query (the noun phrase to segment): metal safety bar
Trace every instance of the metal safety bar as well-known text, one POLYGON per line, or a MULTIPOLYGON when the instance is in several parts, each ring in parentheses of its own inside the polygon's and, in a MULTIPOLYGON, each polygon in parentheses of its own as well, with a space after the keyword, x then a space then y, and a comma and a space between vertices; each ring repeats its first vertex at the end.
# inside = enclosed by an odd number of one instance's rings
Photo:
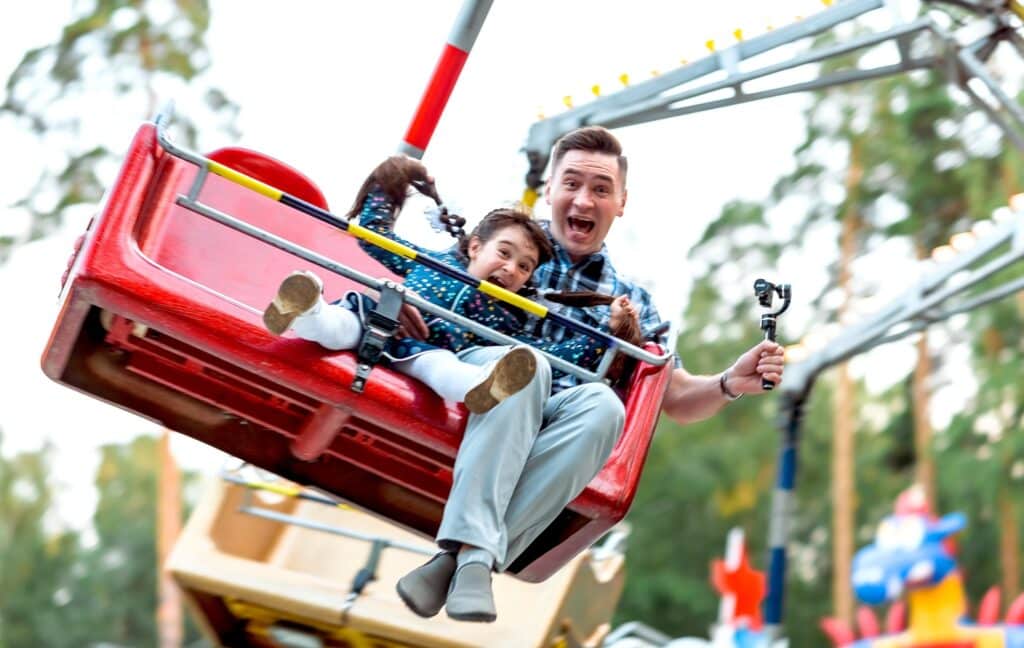
POLYGON ((249 482, 242 478, 226 474, 221 475, 225 481, 245 487, 242 503, 238 510, 243 513, 282 523, 288 524, 375 544, 385 548, 395 548, 414 553, 432 556, 437 552, 435 548, 407 543, 357 531, 338 526, 306 519, 257 506, 252 501, 252 491, 263 490, 286 496, 292 496, 331 506, 348 506, 344 504, 332 501, 328 498, 321 498, 296 487, 293 494, 290 489, 273 488, 262 482, 249 482))
MULTIPOLYGON (((356 572, 349 590, 341 604, 341 622, 344 627, 349 625, 348 613, 369 584, 377 579, 377 570, 384 549, 398 549, 413 553, 430 556, 436 553, 435 548, 407 543, 330 524, 315 521, 254 505, 252 501, 254 491, 260 490, 339 508, 352 509, 346 503, 329 497, 311 493, 299 486, 262 481, 250 481, 225 471, 220 475, 223 480, 245 488, 238 512, 282 524, 286 524, 369 543, 370 548, 363 565, 356 572)), ((307 645, 301 642, 316 638, 308 635, 292 637, 303 640, 293 645, 307 645)))
POLYGON ((278 483, 270 481, 262 481, 248 480, 234 475, 227 471, 223 471, 221 477, 224 481, 245 487, 250 490, 261 490, 283 496, 310 501, 333 507, 345 509, 352 508, 342 500, 332 497, 312 492, 298 485, 278 483))
MULTIPOLYGON (((672 353, 654 354, 585 324, 551 311, 545 306, 427 256, 378 233, 340 218, 327 211, 198 154, 173 144, 167 137, 166 130, 174 108, 168 103, 155 118, 158 142, 167 153, 197 166, 199 170, 188 195, 178 195, 177 204, 228 227, 379 292, 388 280, 374 278, 342 263, 337 262, 200 202, 198 197, 208 175, 212 173, 338 228, 344 233, 425 266, 471 286, 484 293, 533 315, 553 322, 606 344, 607 348, 596 371, 589 371, 541 350, 553 368, 575 376, 586 382, 604 381, 616 355, 620 353, 651 365, 662 366, 672 357, 672 353)), ((403 291, 403 300, 425 312, 443 318, 497 344, 504 345, 522 345, 522 341, 491 329, 409 292, 403 291)))

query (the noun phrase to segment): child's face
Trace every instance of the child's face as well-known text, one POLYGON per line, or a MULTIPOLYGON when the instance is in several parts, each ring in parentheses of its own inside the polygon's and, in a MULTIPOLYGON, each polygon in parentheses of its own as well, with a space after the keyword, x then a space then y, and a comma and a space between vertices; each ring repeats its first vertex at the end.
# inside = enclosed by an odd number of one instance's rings
POLYGON ((468 251, 470 261, 467 268, 469 273, 479 279, 484 279, 513 292, 518 291, 529 279, 538 264, 539 256, 537 249, 525 230, 521 227, 513 225, 499 230, 485 242, 474 236, 470 241, 468 251))

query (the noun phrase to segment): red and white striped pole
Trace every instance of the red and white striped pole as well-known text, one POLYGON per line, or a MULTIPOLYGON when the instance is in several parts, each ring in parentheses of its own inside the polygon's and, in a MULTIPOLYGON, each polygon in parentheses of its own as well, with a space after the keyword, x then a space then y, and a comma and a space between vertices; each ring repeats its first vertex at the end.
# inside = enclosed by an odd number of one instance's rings
POLYGON ((450 33, 447 42, 402 143, 398 146, 400 152, 417 159, 421 159, 434 131, 492 4, 493 0, 466 0, 463 5, 450 33))

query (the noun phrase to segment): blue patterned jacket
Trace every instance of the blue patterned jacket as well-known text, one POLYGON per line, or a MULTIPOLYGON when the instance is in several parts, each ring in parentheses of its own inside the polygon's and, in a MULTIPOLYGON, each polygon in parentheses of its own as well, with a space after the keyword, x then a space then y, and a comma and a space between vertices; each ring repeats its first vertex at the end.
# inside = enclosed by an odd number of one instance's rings
MULTIPOLYGON (((424 299, 588 370, 595 370, 606 348, 602 343, 584 335, 558 340, 549 340, 534 334, 528 328, 529 319, 523 311, 485 294, 462 282, 366 242, 360 241, 362 249, 397 275, 404 277, 404 286, 424 299)), ((494 343, 440 317, 427 316, 428 336, 424 342, 410 338, 394 340, 387 353, 393 359, 407 358, 419 353, 439 348, 457 352, 473 346, 488 346, 494 343)), ((443 252, 426 250, 399 237, 393 231, 398 212, 383 193, 371 191, 359 212, 359 225, 459 269, 466 270, 466 262, 453 248, 443 252)), ((349 294, 350 307, 358 311, 355 294, 349 294)), ((556 371, 555 380, 562 381, 565 374, 556 371)))

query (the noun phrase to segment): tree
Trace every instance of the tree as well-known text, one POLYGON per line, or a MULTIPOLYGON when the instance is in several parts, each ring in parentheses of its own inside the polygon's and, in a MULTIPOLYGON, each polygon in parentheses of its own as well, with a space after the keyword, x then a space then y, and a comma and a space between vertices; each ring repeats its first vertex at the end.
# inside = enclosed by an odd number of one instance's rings
MULTIPOLYGON (((930 71, 861 86, 835 88, 819 93, 808 114, 808 138, 797 153, 797 170, 777 183, 775 199, 782 200, 800 193, 812 205, 797 232, 805 232, 834 218, 841 223, 835 285, 842 295, 836 312, 821 311, 821 321, 843 321, 843 316, 860 298, 877 292, 879 278, 865 281, 850 272, 859 253, 902 238, 918 259, 926 259, 932 250, 992 211, 1005 198, 1007 160, 1016 158, 1015 153, 1000 145, 1000 137, 981 136, 966 116, 969 106, 951 91, 944 79, 930 71), (825 198, 830 187, 837 194, 843 172, 842 200, 835 207, 825 198), (845 170, 828 162, 837 158, 837 152, 848 152, 845 170)), ((845 424, 856 414, 846 387, 842 387, 837 399, 834 494, 836 510, 834 543, 837 579, 833 587, 838 617, 851 621, 853 609, 845 566, 852 557, 855 508, 851 474, 853 439, 845 424)), ((914 415, 906 421, 913 429, 915 479, 924 486, 932 502, 936 499, 930 400, 935 381, 936 358, 926 331, 917 342, 918 359, 912 378, 910 401, 914 415)), ((840 386, 848 385, 845 366, 839 366, 840 386)), ((980 128, 991 132, 996 127, 985 123, 980 128)))
POLYGON ((101 458, 95 479, 99 500, 93 522, 97 540, 96 546, 82 552, 80 574, 71 589, 71 608, 83 635, 76 638, 78 646, 99 641, 123 645, 156 645, 155 611, 157 586, 155 541, 157 453, 157 442, 153 437, 141 436, 126 445, 109 445, 101 447, 101 458))
MULTIPOLYGON (((695 282, 678 349, 689 371, 719 371, 755 338, 748 287, 756 275, 800 257, 826 266, 829 277, 818 294, 798 293, 813 303, 812 322, 839 322, 841 309, 872 295, 892 276, 865 276, 858 261, 865 251, 904 249, 920 256, 1001 204, 1019 176, 1019 156, 1001 145, 981 147, 977 122, 963 118, 969 107, 936 75, 924 73, 819 93, 810 107, 806 141, 795 151, 796 169, 779 180, 771 201, 727 204, 690 254, 695 282), (820 244, 823 235, 838 242, 832 250, 820 244), (800 213, 800 218, 774 218, 779 212, 800 213), (779 219, 790 227, 768 226, 779 219)), ((830 613, 829 602, 849 584, 830 549, 838 541, 828 521, 835 505, 821 496, 836 484, 823 459, 833 451, 837 398, 849 398, 858 450, 848 455, 858 488, 848 493, 848 548, 856 548, 868 542, 880 518, 891 512, 895 496, 916 479, 937 474, 938 511, 973 511, 969 548, 960 557, 968 574, 978 573, 975 595, 997 576, 990 557, 1001 538, 1007 557, 1020 542, 1005 529, 1019 533, 1019 481, 1024 478, 1024 466, 1013 430, 1020 429, 1019 394, 1019 316, 998 308, 973 315, 970 331, 951 327, 953 341, 987 331, 990 361, 973 364, 980 382, 978 413, 1004 413, 999 426, 1007 430, 995 444, 978 434, 976 417, 968 414, 931 440, 927 400, 944 365, 926 340, 918 343, 919 367, 883 393, 871 396, 856 380, 849 383, 849 397, 836 392, 841 377, 831 372, 820 377, 806 409, 797 492, 798 507, 792 525, 786 604, 786 633, 793 645, 821 644, 816 620, 830 613), (982 476, 984 486, 961 477, 965 474, 982 476), (1002 515, 1002 536, 993 529, 1002 515), (936 469, 926 468, 932 454, 936 469)), ((768 398, 735 402, 716 418, 681 429, 669 422, 661 423, 630 519, 634 528, 628 581, 619 619, 642 619, 675 634, 701 634, 714 617, 716 598, 707 582, 707 561, 720 554, 728 526, 740 522, 747 530, 754 559, 762 554, 772 480, 775 435, 753 432, 769 429, 768 398)), ((779 340, 794 340, 793 330, 785 318, 779 340)), ((1021 568, 1004 557, 1003 566, 1018 574, 1021 568)))
MULTIPOLYGON (((20 236, 0 238, 0 263, 16 244, 44 236, 60 225, 67 210, 79 204, 95 205, 112 178, 114 155, 102 130, 105 122, 96 107, 119 106, 114 114, 140 120, 154 115, 161 99, 182 99, 189 113, 197 114, 204 110, 220 121, 220 127, 233 134, 232 124, 237 110, 220 89, 203 85, 203 73, 210 65, 210 56, 205 40, 211 14, 207 0, 173 0, 169 3, 152 0, 97 0, 64 28, 57 42, 27 52, 7 81, 5 97, 0 106, 0 119, 15 119, 37 136, 41 148, 58 160, 43 170, 36 183, 16 205, 31 215, 29 230, 20 236)), ((176 121, 186 146, 195 146, 200 127, 185 114, 176 121)))
MULTIPOLYGON (((74 647, 104 643, 120 645, 156 645, 156 586, 157 576, 155 532, 158 449, 156 438, 142 436, 128 444, 103 446, 95 481, 100 496, 91 528, 80 533, 63 529, 55 516, 55 495, 51 487, 50 448, 15 456, 10 461, 0 458, 0 556, 0 646, 74 647)), ((192 642, 199 634, 189 625, 185 639, 192 642)), ((196 476, 189 473, 184 476, 185 488, 196 476)))
POLYGON ((63 638, 66 625, 62 620, 68 608, 70 588, 74 573, 75 553, 79 540, 77 533, 64 530, 54 530, 54 493, 49 479, 51 447, 45 445, 40 451, 20 453, 9 460, 0 455, 0 539, 0 631, 0 646, 72 646, 63 638))
MULTIPOLYGON (((748 398, 732 403, 712 419, 682 427, 664 418, 659 426, 629 520, 633 526, 628 557, 629 575, 617 621, 640 619, 674 635, 704 635, 717 614, 718 596, 709 583, 709 561, 722 556, 727 531, 736 525, 745 529, 752 563, 761 570, 766 570, 766 532, 776 472, 778 437, 774 424, 776 404, 772 398, 748 398)), ((775 232, 767 225, 762 205, 738 202, 727 205, 689 255, 695 276, 701 277, 694 284, 677 349, 688 371, 700 374, 721 370, 761 336, 751 285, 782 251, 775 232), (756 245, 743 245, 738 241, 756 241, 756 245)), ((786 631, 792 645, 814 645, 819 642, 815 620, 828 612, 830 563, 826 554, 828 504, 819 496, 829 488, 828 466, 817 460, 829 448, 831 385, 825 385, 814 394, 805 416, 806 435, 801 446, 805 464, 797 484, 801 504, 793 521, 796 545, 789 579, 786 631)), ((791 337, 784 319, 780 321, 780 341, 791 337)))

